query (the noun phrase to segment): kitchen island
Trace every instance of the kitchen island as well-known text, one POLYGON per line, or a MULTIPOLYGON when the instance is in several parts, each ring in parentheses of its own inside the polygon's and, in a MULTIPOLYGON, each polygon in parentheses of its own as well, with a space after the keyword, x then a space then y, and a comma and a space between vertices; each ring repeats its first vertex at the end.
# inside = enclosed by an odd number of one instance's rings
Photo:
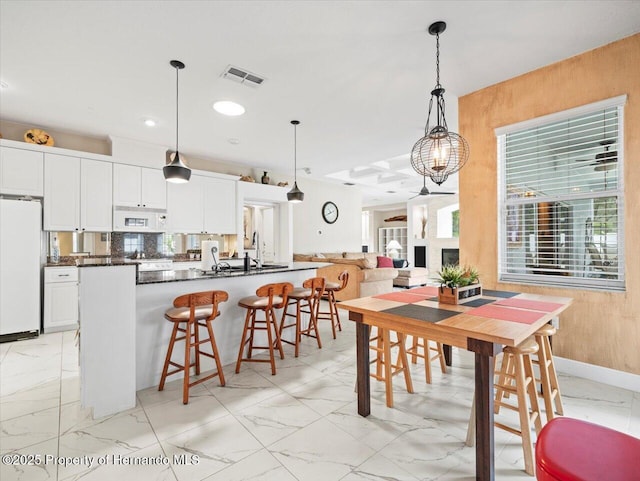
MULTIPOLYGON (((299 287, 305 279, 315 276, 320 264, 303 262, 281 263, 279 267, 266 266, 262 269, 251 268, 248 272, 238 269, 221 272, 205 272, 195 269, 181 271, 139 272, 131 266, 86 266, 80 269, 81 306, 80 310, 81 340, 80 367, 83 381, 81 386, 83 406, 94 408, 94 416, 98 417, 135 407, 135 391, 158 385, 173 325, 164 319, 164 313, 176 297, 187 293, 211 290, 225 290, 229 295, 229 300, 219 306, 221 315, 212 323, 222 365, 227 365, 236 361, 246 312, 236 304, 240 298, 254 294, 257 288, 267 283, 288 282, 299 287), (94 384, 90 379, 101 379, 94 384)), ((213 368, 213 360, 207 359, 203 362, 203 373, 213 368)), ((177 360, 183 351, 180 343, 173 352, 177 360)))

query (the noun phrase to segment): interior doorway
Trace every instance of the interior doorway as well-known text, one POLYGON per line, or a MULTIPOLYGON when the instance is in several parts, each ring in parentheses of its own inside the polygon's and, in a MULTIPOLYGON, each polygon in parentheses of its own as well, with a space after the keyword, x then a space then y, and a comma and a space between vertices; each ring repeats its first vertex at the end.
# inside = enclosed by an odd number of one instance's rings
POLYGON ((244 224, 243 228, 244 246, 244 250, 248 252, 251 257, 255 257, 259 254, 263 262, 273 262, 280 257, 277 249, 278 241, 277 237, 279 230, 277 223, 279 206, 276 204, 252 202, 250 203, 245 203, 243 209, 244 224))

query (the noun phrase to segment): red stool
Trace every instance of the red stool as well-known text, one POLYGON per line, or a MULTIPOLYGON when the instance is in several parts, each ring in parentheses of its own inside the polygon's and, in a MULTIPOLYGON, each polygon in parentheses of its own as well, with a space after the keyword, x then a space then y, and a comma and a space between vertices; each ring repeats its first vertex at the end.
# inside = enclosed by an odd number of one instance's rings
POLYGON ((538 481, 627 481, 640 480, 640 439, 599 425, 571 418, 557 417, 547 423, 540 433, 536 445, 536 477, 538 481))

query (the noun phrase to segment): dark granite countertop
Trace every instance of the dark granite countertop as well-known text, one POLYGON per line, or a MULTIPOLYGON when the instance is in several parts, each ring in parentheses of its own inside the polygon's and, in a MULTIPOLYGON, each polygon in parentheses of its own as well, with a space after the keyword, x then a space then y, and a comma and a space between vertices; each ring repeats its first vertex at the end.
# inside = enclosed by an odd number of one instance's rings
POLYGON ((48 262, 45 267, 94 267, 107 266, 105 267, 133 265, 134 266, 138 264, 137 260, 131 260, 123 258, 103 257, 80 257, 70 260, 67 259, 58 263, 48 262))
POLYGON ((242 269, 225 270, 221 272, 203 271, 198 269, 178 270, 143 272, 139 272, 137 284, 141 285, 161 283, 223 278, 259 275, 286 272, 317 269, 329 264, 313 262, 293 262, 289 263, 280 263, 276 265, 268 264, 262 269, 253 268, 247 272, 242 269))

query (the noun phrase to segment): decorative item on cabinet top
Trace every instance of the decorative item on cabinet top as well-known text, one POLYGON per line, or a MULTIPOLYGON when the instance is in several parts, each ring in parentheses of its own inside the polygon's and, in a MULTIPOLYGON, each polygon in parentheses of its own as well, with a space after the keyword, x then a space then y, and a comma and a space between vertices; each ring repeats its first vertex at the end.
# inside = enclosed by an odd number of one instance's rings
POLYGON ((385 219, 384 218, 384 222, 396 222, 407 221, 407 215, 397 215, 399 216, 395 216, 385 219))
POLYGON ((54 141, 53 137, 46 132, 42 130, 38 129, 30 129, 25 132, 24 137, 25 142, 39 145, 54 146, 54 141))
POLYGON ((242 175, 239 180, 242 181, 246 182, 255 183, 255 181, 252 176, 246 175, 242 175))

